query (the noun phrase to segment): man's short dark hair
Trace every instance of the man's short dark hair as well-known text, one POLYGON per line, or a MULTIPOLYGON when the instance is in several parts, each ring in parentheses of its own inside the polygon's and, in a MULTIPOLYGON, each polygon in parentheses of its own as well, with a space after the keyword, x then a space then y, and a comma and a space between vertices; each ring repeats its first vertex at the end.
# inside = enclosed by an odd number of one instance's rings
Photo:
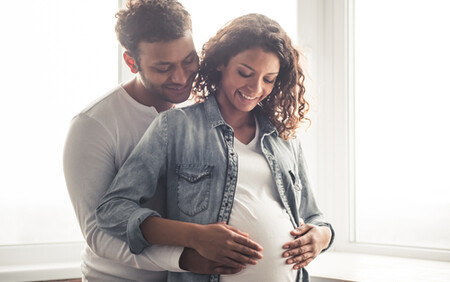
POLYGON ((138 46, 141 41, 152 43, 152 42, 169 41, 183 37, 187 31, 192 31, 192 24, 190 15, 185 9, 182 4, 175 0, 127 0, 126 9, 120 10, 116 15, 117 21, 115 29, 119 42, 131 55, 134 59, 139 60, 139 53, 138 46))

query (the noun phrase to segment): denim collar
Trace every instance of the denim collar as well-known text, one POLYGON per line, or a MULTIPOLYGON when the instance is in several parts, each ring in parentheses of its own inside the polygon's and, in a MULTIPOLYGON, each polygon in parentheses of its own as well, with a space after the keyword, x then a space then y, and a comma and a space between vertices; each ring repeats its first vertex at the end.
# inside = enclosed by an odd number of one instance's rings
MULTIPOLYGON (((221 125, 225 125, 230 127, 224 120, 220 112, 216 99, 215 95, 210 95, 204 103, 206 118, 211 129, 221 125)), ((278 131, 276 129, 272 124, 268 118, 263 112, 259 105, 252 111, 254 113, 259 124, 261 133, 264 135, 274 134, 278 135, 278 131)))

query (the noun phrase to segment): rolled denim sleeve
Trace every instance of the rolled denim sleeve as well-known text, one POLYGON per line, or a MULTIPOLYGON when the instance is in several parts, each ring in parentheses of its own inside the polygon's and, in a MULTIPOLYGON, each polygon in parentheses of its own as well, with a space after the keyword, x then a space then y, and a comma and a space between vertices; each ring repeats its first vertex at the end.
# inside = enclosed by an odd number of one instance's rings
POLYGON ((300 206, 299 215, 303 218, 304 222, 320 226, 327 226, 330 230, 332 235, 331 238, 330 243, 327 248, 322 251, 326 251, 332 244, 334 240, 335 234, 334 230, 331 224, 326 221, 316 202, 315 197, 312 191, 310 183, 308 179, 306 165, 301 145, 299 140, 297 137, 297 142, 296 149, 298 150, 297 154, 298 168, 298 172, 303 186, 302 193, 302 202, 300 206))
POLYGON ((96 219, 99 228, 105 232, 122 240, 127 242, 132 253, 137 254, 141 253, 144 249, 150 245, 144 237, 140 229, 141 224, 148 216, 160 216, 157 212, 151 209, 141 207, 140 203, 144 202, 152 197, 157 188, 158 180, 165 172, 167 153, 167 130, 166 119, 164 115, 159 115, 153 122, 117 174, 107 192, 101 200, 96 210, 96 219))

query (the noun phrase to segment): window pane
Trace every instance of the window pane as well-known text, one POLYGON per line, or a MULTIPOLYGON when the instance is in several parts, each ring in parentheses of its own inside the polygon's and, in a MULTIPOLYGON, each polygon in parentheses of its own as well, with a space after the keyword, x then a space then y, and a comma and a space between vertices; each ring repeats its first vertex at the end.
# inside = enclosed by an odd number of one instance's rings
POLYGON ((0 125, 2 132, 0 151, 2 158, 0 166, 2 182, 0 193, 0 226, 4 232, 0 232, 0 245, 78 241, 82 238, 65 185, 62 168, 62 151, 65 138, 71 118, 92 100, 111 88, 117 83, 118 71, 118 52, 114 29, 115 20, 114 15, 118 7, 117 1, 104 0, 89 1, 30 0, 26 1, 2 1, 2 15, 0 19, 2 66, 0 70, 0 77, 2 84, 2 111, 0 111, 0 125))
POLYGON ((450 91, 448 86, 450 59, 450 38, 449 34, 450 20, 450 2, 445 0, 414 1, 406 0, 382 0, 378 1, 355 1, 355 126, 356 240, 360 242, 444 249, 450 249, 450 189, 449 168, 450 150, 449 117, 450 91))
POLYGON ((276 3, 272 0, 230 0, 226 1, 218 0, 198 0, 194 1, 188 0, 179 0, 192 15, 194 39, 197 49, 201 49, 202 45, 211 37, 215 35, 219 28, 229 21, 239 16, 251 13, 258 13, 263 14, 277 21, 289 35, 294 42, 297 42, 297 0, 284 0, 276 3))

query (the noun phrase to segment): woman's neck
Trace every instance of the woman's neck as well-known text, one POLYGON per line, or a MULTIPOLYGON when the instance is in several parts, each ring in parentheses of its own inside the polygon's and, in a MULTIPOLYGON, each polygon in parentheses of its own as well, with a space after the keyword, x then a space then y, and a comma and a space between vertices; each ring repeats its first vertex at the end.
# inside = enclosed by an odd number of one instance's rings
POLYGON ((228 107, 224 107, 218 102, 219 109, 223 118, 225 122, 233 128, 235 138, 237 138, 240 142, 244 144, 248 144, 254 138, 256 130, 256 125, 253 113, 251 112, 244 112, 234 111, 228 107))

